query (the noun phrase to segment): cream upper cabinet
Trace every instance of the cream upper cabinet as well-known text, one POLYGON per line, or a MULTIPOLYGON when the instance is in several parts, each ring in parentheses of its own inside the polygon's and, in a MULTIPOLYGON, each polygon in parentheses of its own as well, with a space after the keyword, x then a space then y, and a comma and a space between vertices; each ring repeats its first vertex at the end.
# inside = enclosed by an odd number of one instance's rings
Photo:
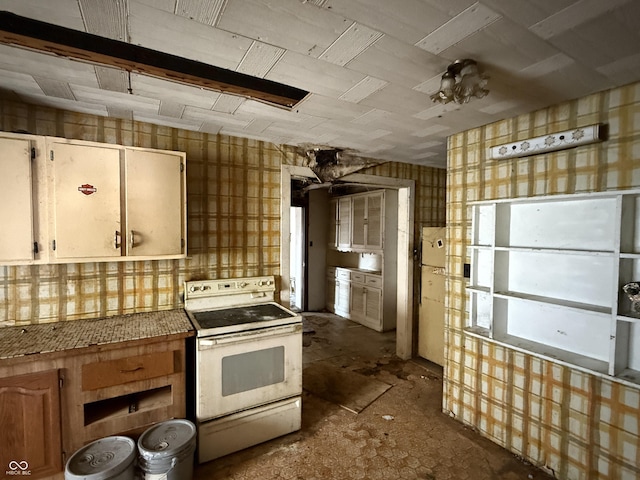
POLYGON ((183 156, 177 153, 132 149, 126 148, 125 152, 126 218, 126 247, 128 255, 180 255, 184 248, 184 208, 183 174, 184 167, 183 156))
POLYGON ((31 263, 34 259, 34 238, 33 183, 31 160, 31 141, 27 138, 0 137, 0 199, 0 222, 3 232, 0 236, 0 263, 14 263, 18 262, 31 263))
POLYGON ((53 186, 52 204, 53 238, 50 245, 53 257, 57 260, 75 260, 79 258, 88 258, 93 259, 122 256, 123 252, 121 246, 121 191, 120 162, 121 150, 116 146, 110 147, 56 142, 51 143, 49 147, 53 186))
POLYGON ((186 224, 184 153, 53 139, 48 144, 52 184, 52 261, 90 261, 124 259, 176 258, 184 256, 186 224))
POLYGON ((41 136, 0 132, 0 218, 4 234, 0 236, 0 265, 6 265, 184 258, 186 254, 186 154, 182 152, 142 148, 41 136))

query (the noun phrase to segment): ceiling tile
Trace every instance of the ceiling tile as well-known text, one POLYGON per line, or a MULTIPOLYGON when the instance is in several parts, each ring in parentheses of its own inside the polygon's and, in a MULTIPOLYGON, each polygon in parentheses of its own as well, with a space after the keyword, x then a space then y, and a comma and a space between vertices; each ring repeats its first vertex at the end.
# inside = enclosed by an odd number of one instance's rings
POLYGON ((144 115, 134 114, 134 120, 174 128, 180 128, 188 130, 199 130, 201 127, 201 122, 195 121, 189 121, 182 119, 177 119, 173 116, 157 115, 144 115))
POLYGON ((338 121, 355 119, 371 109, 360 104, 356 104, 333 98, 317 95, 311 95, 301 102, 295 110, 309 116, 334 119, 338 121))
POLYGON ((234 113, 238 108, 245 100, 244 98, 232 95, 226 94, 220 94, 219 98, 214 102, 213 110, 224 113, 234 113))
POLYGON ((127 26, 127 7, 126 2, 97 0, 78 0, 87 32, 93 34, 112 39, 125 42, 128 41, 127 26))
POLYGON ((183 112, 185 108, 184 104, 179 103, 166 100, 162 100, 160 103, 159 112, 159 116, 169 117, 176 118, 181 118, 183 112))
POLYGON ((442 74, 446 67, 447 61, 412 45, 404 43, 390 37, 384 36, 348 64, 348 68, 376 78, 381 79, 407 87, 412 88, 437 74, 442 74))
POLYGON ((129 77, 128 73, 122 70, 108 67, 95 66, 95 70, 98 83, 101 89, 116 91, 124 93, 128 93, 129 83, 129 77))
POLYGON ((26 103, 40 105, 47 107, 76 112, 81 113, 85 113, 90 115, 107 116, 108 114, 106 107, 103 105, 82 102, 55 97, 51 97, 42 95, 33 95, 26 93, 21 93, 20 98, 26 103))
POLYGON ((133 94, 181 103, 188 105, 198 106, 207 109, 211 109, 215 101, 220 95, 220 93, 193 86, 185 85, 180 83, 167 81, 144 75, 131 73, 131 82, 133 94))
POLYGON ((632 0, 580 0, 531 26, 530 30, 539 36, 544 39, 548 39, 570 30, 583 23, 598 17, 603 13, 625 4, 632 0))
POLYGON ((280 58, 284 55, 285 50, 274 46, 259 42, 254 41, 241 61, 237 69, 238 72, 262 78, 266 75, 280 58))
POLYGON ((325 9, 318 8, 313 5, 304 4, 297 0, 280 0, 276 2, 265 0, 229 0, 217 25, 221 29, 279 47, 306 55, 317 57, 328 47, 353 23, 325 9))
POLYGON ((425 106, 431 105, 432 103, 428 95, 411 89, 402 87, 395 84, 389 84, 361 101, 360 104, 392 112, 413 115, 423 110, 425 106))
POLYGON ((287 52, 276 64, 266 76, 265 78, 331 97, 337 98, 350 89, 363 79, 366 75, 307 56, 292 52, 287 52))
POLYGON ((0 70, 0 90, 10 90, 17 89, 25 94, 34 95, 44 95, 44 93, 36 81, 31 75, 4 70, 0 70))
POLYGON ((319 59, 338 65, 343 66, 347 64, 383 36, 383 34, 379 32, 354 22, 340 37, 319 56, 319 59))
POLYGON ((367 76, 353 87, 338 98, 349 102, 357 103, 378 90, 388 84, 386 81, 367 76))
POLYGON ((107 105, 106 107, 109 117, 116 118, 133 121, 133 111, 125 107, 119 106, 107 105))
POLYGON ((249 124, 245 126, 244 130, 251 132, 257 133, 261 133, 273 123, 273 122, 269 120, 258 119, 254 119, 249 122, 249 124))
POLYGON ((229 125, 236 128, 244 128, 250 123, 251 119, 237 116, 237 115, 226 114, 202 108, 187 105, 183 113, 182 117, 184 120, 201 122, 213 125, 229 125))
POLYGON ((574 60, 563 53, 559 53, 530 65, 518 72, 528 78, 534 78, 543 76, 566 67, 574 63, 574 60))
POLYGON ((389 36, 410 44, 414 44, 430 32, 474 2, 470 0, 445 2, 435 5, 431 2, 426 2, 422 0, 352 0, 348 1, 340 0, 327 0, 323 6, 349 19, 356 19, 360 22, 374 29, 385 32, 389 36))
POLYGON ((181 0, 128 0, 129 4, 135 3, 139 3, 165 11, 171 13, 175 13, 176 3, 181 0))
POLYGON ((501 15, 482 4, 477 2, 456 16, 416 43, 416 46, 432 53, 437 54, 443 51, 467 37, 487 26, 501 17, 501 15))
POLYGON ((204 2, 201 0, 177 0, 177 4, 175 10, 176 14, 204 24, 214 26, 218 20, 222 10, 227 0, 215 0, 204 2))
POLYGON ((138 3, 131 3, 129 17, 130 42, 141 46, 228 69, 236 69, 253 41, 189 19, 138 3))
POLYGON ((53 1, 31 0, 2 0, 0 10, 9 11, 15 14, 56 25, 74 29, 74 30, 85 31, 85 27, 78 2, 77 0, 59 0, 53 1))
POLYGON ((0 69, 11 70, 45 78, 56 79, 70 83, 79 84, 89 86, 98 87, 94 66, 86 63, 69 60, 65 58, 36 52, 28 50, 15 48, 0 44, 0 69))
POLYGON ((46 96, 50 96, 62 98, 70 100, 76 100, 76 99, 68 83, 61 81, 43 77, 34 77, 36 81, 46 96))
POLYGON ((135 109, 136 111, 146 115, 156 115, 160 104, 159 100, 125 93, 115 92, 82 86, 76 85, 70 85, 77 100, 86 103, 92 103, 106 106, 114 111, 118 109, 127 110, 135 109))

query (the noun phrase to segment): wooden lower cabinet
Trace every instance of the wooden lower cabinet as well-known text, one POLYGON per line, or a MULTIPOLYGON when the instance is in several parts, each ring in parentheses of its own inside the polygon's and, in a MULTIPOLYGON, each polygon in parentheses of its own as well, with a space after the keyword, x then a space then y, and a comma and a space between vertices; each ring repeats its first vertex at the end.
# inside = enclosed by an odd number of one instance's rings
POLYGON ((154 423, 186 416, 186 396, 185 375, 186 363, 185 334, 89 347, 70 351, 36 355, 0 361, 0 447, 1 471, 9 466, 20 468, 28 463, 32 478, 64 479, 63 471, 66 460, 83 446, 97 439, 113 435, 126 435, 135 439, 154 423))
POLYGON ((54 369, 36 373, 0 378, 0 452, 0 470, 5 470, 8 475, 27 475, 34 480, 50 476, 62 470, 61 437, 60 387, 58 369, 54 369))

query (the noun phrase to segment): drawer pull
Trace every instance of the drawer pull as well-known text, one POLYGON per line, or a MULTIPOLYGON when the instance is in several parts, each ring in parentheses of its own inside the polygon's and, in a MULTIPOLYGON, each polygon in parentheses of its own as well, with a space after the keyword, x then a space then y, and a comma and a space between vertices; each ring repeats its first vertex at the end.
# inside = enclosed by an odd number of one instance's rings
POLYGON ((144 368, 143 366, 138 366, 132 369, 122 369, 121 368, 120 373, 132 373, 141 370, 145 369, 144 368))

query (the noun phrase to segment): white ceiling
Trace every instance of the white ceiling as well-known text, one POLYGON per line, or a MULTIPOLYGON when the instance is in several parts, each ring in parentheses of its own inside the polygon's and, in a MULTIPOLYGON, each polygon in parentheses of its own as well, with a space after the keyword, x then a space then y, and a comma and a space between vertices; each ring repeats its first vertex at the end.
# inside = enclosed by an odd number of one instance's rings
POLYGON ((242 98, 133 73, 129 77, 126 72, 0 44, 0 93, 30 103, 105 116, 130 119, 189 130, 260 139, 280 144, 342 148, 365 157, 439 167, 446 167, 446 138, 451 134, 584 95, 640 80, 640 0, 631 0, 357 0, 0 0, 0 10, 138 45, 301 88, 311 93, 291 111, 242 98), (441 75, 452 61, 463 58, 474 58, 489 77, 489 95, 464 105, 432 103, 428 96, 438 90, 441 75))

